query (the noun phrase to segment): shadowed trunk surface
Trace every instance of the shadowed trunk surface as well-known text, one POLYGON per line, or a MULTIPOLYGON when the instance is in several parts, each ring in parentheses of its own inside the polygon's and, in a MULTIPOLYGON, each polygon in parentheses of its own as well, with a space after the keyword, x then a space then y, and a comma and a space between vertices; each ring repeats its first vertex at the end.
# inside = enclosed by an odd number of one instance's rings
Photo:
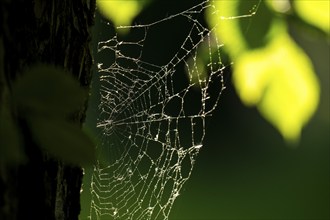
MULTIPOLYGON (((3 0, 0 4, 0 45, 2 53, 0 57, 0 74, 0 106, 8 98, 5 91, 10 91, 11 85, 25 68, 37 63, 47 63, 62 67, 71 72, 84 88, 89 88, 91 79, 92 56, 89 45, 90 39, 90 28, 93 24, 95 4, 95 0, 77 0, 73 1, 41 0, 30 1, 16 0, 3 0)), ((28 162, 18 167, 0 164, 0 219, 4 220, 11 219, 68 219, 72 220, 77 219, 80 211, 80 192, 83 174, 81 168, 65 164, 53 158, 40 150, 39 146, 33 141, 24 121, 19 121, 20 130, 23 134, 24 149, 28 162)), ((73 117, 74 122, 81 125, 85 118, 87 104, 73 117)))

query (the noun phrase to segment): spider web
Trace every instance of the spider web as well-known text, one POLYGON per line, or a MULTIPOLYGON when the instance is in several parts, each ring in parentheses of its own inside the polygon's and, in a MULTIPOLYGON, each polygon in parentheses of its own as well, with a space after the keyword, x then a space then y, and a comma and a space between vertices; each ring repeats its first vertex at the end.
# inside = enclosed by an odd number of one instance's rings
MULTIPOLYGON (((226 65, 221 59, 220 51, 223 45, 218 40, 213 33, 213 29, 208 27, 199 19, 204 10, 213 6, 209 0, 176 14, 170 15, 153 23, 123 27, 130 29, 131 40, 116 34, 108 40, 98 42, 98 54, 106 53, 109 58, 113 59, 109 65, 104 62, 98 64, 101 84, 99 108, 101 112, 99 116, 97 126, 101 131, 102 140, 98 146, 98 160, 93 170, 90 190, 91 194, 90 219, 168 219, 172 207, 182 188, 191 175, 198 154, 202 147, 205 134, 205 123, 207 119, 218 104, 221 93, 225 89, 223 76, 226 65), (159 64, 143 53, 148 45, 147 41, 160 25, 177 21, 183 22, 188 31, 186 37, 181 41, 177 50, 165 64, 159 64), (206 61, 201 61, 200 57, 207 57, 207 65, 201 65, 206 61)), ((158 42, 166 41, 165 37, 158 42)), ((162 51, 154 51, 155 55, 162 51)))

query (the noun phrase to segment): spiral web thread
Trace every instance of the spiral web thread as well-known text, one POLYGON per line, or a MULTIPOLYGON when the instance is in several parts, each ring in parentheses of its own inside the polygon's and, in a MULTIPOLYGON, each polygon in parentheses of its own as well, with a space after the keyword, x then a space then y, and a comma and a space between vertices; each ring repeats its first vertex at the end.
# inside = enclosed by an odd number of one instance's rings
POLYGON ((98 53, 108 52, 115 59, 108 67, 105 63, 99 63, 98 67, 101 83, 101 101, 99 107, 101 112, 97 126, 102 132, 102 140, 98 147, 99 156, 93 172, 90 190, 92 197, 89 219, 168 219, 172 207, 182 188, 191 175, 198 154, 202 146, 205 133, 205 120, 217 106, 221 93, 225 89, 223 77, 223 72, 226 66, 222 62, 220 53, 221 45, 211 29, 202 24, 197 18, 206 9, 212 6, 211 2, 206 1, 191 8, 153 23, 119 28, 129 28, 132 32, 136 31, 141 33, 140 38, 133 41, 121 41, 117 35, 106 41, 98 42, 98 53), (154 27, 178 18, 184 19, 189 28, 189 32, 178 50, 169 62, 163 65, 157 65, 143 60, 143 51, 148 34, 154 27), (208 57, 207 65, 201 65, 200 56, 208 57), (130 49, 139 53, 128 54, 130 49))

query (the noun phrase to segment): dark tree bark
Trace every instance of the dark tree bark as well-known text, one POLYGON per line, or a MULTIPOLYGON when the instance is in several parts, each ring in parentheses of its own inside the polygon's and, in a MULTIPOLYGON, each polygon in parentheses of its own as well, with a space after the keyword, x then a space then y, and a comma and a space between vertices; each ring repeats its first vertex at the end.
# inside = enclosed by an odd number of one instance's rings
MULTIPOLYGON (((62 67, 71 72, 84 88, 89 88, 91 79, 92 56, 89 44, 91 39, 90 28, 93 24, 95 4, 95 0, 1 0, 0 7, 0 46, 3 52, 0 56, 0 73, 4 73, 0 78, 0 105, 4 104, 10 91, 12 84, 25 68, 37 63, 47 63, 62 67)), ((24 148, 28 163, 18 166, 8 166, 0 163, 0 219, 68 219, 72 220, 77 219, 80 211, 80 193, 83 173, 81 167, 69 165, 54 158, 41 150, 33 140, 23 121, 19 121, 20 130, 23 134, 24 148)), ((87 103, 73 117, 73 123, 83 124, 87 103)))

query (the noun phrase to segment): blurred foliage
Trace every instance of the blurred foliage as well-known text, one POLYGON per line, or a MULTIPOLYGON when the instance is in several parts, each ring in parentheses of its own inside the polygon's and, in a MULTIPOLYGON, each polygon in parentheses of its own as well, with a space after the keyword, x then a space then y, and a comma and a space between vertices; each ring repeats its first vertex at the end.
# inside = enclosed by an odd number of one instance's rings
POLYGON ((67 115, 76 111, 83 105, 86 98, 86 92, 80 87, 78 82, 72 78, 70 74, 61 69, 45 65, 37 65, 27 71, 18 79, 14 85, 13 91, 15 100, 20 110, 22 110, 24 115, 28 116, 33 115, 38 115, 63 118, 67 115))
MULTIPOLYGON (((116 1, 110 0, 97 0, 97 7, 101 14, 105 17, 113 22, 116 27, 122 26, 126 26, 131 25, 131 23, 136 16, 141 12, 143 8, 150 1, 148 0, 141 0, 137 1, 127 0, 116 1)), ((127 31, 129 29, 119 29, 123 31, 127 31)))
MULTIPOLYGON (((206 19, 211 27, 216 27, 216 34, 225 45, 226 51, 234 62, 233 67, 233 82, 242 102, 248 106, 255 106, 266 119, 275 126, 286 140, 290 142, 295 142, 299 140, 302 128, 310 119, 316 110, 319 102, 320 88, 310 59, 288 34, 286 16, 294 13, 302 19, 329 34, 329 1, 293 1, 292 6, 290 1, 267 1, 253 0, 249 1, 237 0, 231 1, 213 1, 214 7, 209 8, 206 14, 206 19)), ((115 26, 129 25, 149 1, 114 1, 98 0, 98 8, 105 17, 113 22, 115 26)), ((196 71, 203 69, 199 63, 196 71)))
POLYGON ((76 122, 72 122, 69 117, 80 110, 87 98, 87 91, 83 90, 75 79, 67 72, 62 69, 49 65, 36 65, 24 72, 13 84, 11 97, 8 105, 2 105, 0 110, 0 132, 2 157, 6 158, 7 162, 21 162, 24 157, 21 140, 25 134, 21 127, 21 123, 26 124, 35 142, 53 155, 70 163, 79 164, 89 164, 95 161, 94 144, 90 137, 85 134, 76 122))
POLYGON ((316 110, 319 97, 319 90, 318 83, 312 70, 313 70, 311 62, 301 49, 291 40, 289 36, 284 33, 278 36, 265 47, 258 50, 252 50, 241 55, 235 62, 235 73, 233 77, 234 83, 241 99, 247 106, 256 105, 265 118, 277 127, 286 140, 293 141, 298 140, 301 132, 302 127, 316 110))
POLYGON ((67 162, 77 164, 85 165, 94 163, 95 161, 94 144, 91 138, 84 133, 79 126, 62 120, 58 120, 54 118, 34 117, 29 117, 29 123, 31 132, 35 140, 40 146, 44 147, 47 151, 56 156, 67 162))
POLYGON ((304 20, 312 25, 313 25, 328 33, 329 35, 330 31, 330 26, 329 22, 330 18, 330 1, 328 0, 322 0, 306 1, 295 0, 293 3, 294 8, 299 16, 304 20))
MULTIPOLYGON (((243 103, 249 106, 256 106, 262 115, 279 130, 282 135, 287 141, 294 142, 299 140, 302 128, 310 119, 315 112, 318 106, 320 90, 317 78, 310 60, 303 50, 295 43, 288 33, 287 28, 287 23, 285 14, 290 12, 291 7, 289 1, 234 1, 214 1, 214 8, 207 13, 207 20, 211 26, 216 26, 216 34, 226 46, 227 51, 234 62, 233 69, 233 81, 236 89, 243 103)), ((329 14, 329 7, 323 9, 329 14)), ((309 9, 303 12, 310 13, 309 9)), ((329 18, 327 22, 329 26, 329 18)))

